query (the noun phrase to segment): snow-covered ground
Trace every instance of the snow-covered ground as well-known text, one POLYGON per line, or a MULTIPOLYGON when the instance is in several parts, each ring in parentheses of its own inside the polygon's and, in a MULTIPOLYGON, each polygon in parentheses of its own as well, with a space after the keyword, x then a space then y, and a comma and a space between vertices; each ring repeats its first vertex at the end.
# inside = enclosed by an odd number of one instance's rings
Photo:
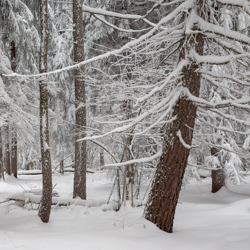
MULTIPOLYGON (((175 218, 174 234, 168 234, 160 230, 153 224, 147 221, 142 217, 143 207, 132 208, 129 204, 118 212, 112 211, 103 212, 100 207, 89 207, 75 206, 55 208, 51 213, 50 222, 46 224, 41 222, 37 214, 37 210, 30 210, 6 203, 0 204, 0 249, 45 250, 66 250, 77 249, 92 250, 167 250, 250 250, 250 184, 245 184, 238 186, 230 186, 229 189, 224 188, 216 194, 211 194, 211 179, 207 178, 202 184, 192 181, 182 193, 175 218)), ((0 202, 10 195, 27 190, 41 188, 41 174, 31 176, 19 176, 18 180, 12 177, 7 178, 5 182, 0 180, 0 202)), ((107 200, 112 184, 107 179, 105 174, 98 173, 96 174, 88 174, 87 181, 88 199, 101 200, 107 200)), ((55 188, 61 197, 72 197, 73 173, 67 173, 63 176, 53 175, 53 184, 57 184, 55 188)), ((249 177, 245 180, 250 183, 249 177)))

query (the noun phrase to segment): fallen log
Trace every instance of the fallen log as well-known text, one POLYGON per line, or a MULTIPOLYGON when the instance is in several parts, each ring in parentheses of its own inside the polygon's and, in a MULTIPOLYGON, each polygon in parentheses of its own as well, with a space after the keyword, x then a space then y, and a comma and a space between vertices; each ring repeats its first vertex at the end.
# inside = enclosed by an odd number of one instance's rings
MULTIPOLYGON (((55 191, 54 190, 54 194, 52 197, 52 205, 59 206, 68 206, 72 205, 77 206, 96 207, 100 207, 102 211, 113 210, 117 210, 118 206, 119 205, 115 202, 111 202, 110 204, 106 204, 106 200, 102 200, 98 201, 94 200, 82 200, 79 198, 74 199, 66 197, 65 198, 61 197, 55 196, 55 194, 59 194, 55 191)), ((26 191, 12 195, 6 198, 5 202, 11 201, 15 201, 17 206, 24 206, 27 204, 40 204, 41 198, 40 190, 32 190, 30 191, 26 191)))
MULTIPOLYGON (((42 174, 42 170, 19 170, 18 173, 18 175, 40 175, 42 174)), ((64 172, 74 172, 74 168, 70 167, 65 167, 64 170, 64 172)), ((100 173, 100 171, 95 171, 91 169, 87 169, 86 172, 89 173, 93 174, 96 173, 100 173)), ((52 170, 52 173, 57 173, 57 171, 52 170)))

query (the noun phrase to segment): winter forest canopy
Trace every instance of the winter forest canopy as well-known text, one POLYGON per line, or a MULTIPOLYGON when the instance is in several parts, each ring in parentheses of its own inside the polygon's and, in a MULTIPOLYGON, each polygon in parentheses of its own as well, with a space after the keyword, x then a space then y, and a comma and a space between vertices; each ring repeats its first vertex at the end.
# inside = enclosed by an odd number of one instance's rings
POLYGON ((113 210, 118 210, 127 204, 144 206, 143 217, 167 233, 173 233, 175 212, 180 194, 192 179, 199 182, 210 180, 212 194, 229 185, 240 185, 247 182, 247 175, 250 168, 250 70, 250 2, 246 0, 104 0, 85 1, 81 0, 0 0, 0 171, 1 183, 11 174, 19 178, 21 174, 42 173, 42 191, 9 198, 16 201, 29 201, 39 204, 39 216, 43 222, 49 222, 51 207, 72 204, 85 205, 88 200, 88 187, 85 173, 107 173, 112 183, 109 196, 103 197, 113 210), (54 197, 55 191, 52 181, 52 175, 74 171, 72 195, 68 200, 54 197), (141 189, 146 186, 148 195, 142 196, 141 189))

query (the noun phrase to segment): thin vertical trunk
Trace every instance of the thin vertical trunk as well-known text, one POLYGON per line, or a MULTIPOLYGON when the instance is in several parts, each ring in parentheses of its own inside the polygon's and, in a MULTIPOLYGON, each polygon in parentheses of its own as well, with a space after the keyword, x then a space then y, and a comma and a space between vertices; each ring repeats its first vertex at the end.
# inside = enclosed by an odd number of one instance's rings
MULTIPOLYGON (((12 173, 16 179, 17 177, 17 135, 13 126, 11 128, 11 169, 12 173)), ((11 44, 11 67, 13 72, 17 71, 16 70, 16 46, 14 41, 12 41, 11 44)))
POLYGON ((10 151, 9 147, 10 149, 9 140, 9 127, 7 119, 6 122, 5 120, 6 124, 4 127, 5 137, 5 165, 6 173, 9 175, 11 175, 10 157, 10 151))
MULTIPOLYGON (((39 211, 39 216, 43 222, 48 222, 50 215, 52 200, 52 178, 51 163, 49 143, 48 105, 48 103, 47 77, 42 77, 39 82, 40 90, 40 133, 41 155, 42 166, 43 182, 43 188, 41 204, 39 211)), ((40 52, 39 69, 40 73, 47 72, 47 62, 48 40, 48 4, 47 0, 40 0, 40 19, 41 37, 40 52)))
POLYGON ((104 166, 105 164, 104 158, 104 154, 102 151, 100 154, 100 167, 104 166))
POLYGON ((121 170, 117 169, 116 177, 117 189, 117 198, 119 203, 120 203, 121 197, 120 182, 120 175, 119 171, 121 170))
POLYGON ((135 171, 134 173, 134 168, 135 167, 131 166, 131 178, 130 176, 131 179, 131 183, 130 181, 131 185, 131 205, 133 208, 134 204, 134 199, 133 195, 134 189, 133 190, 134 181, 134 177, 135 171))
POLYGON ((12 174, 13 174, 16 179, 17 177, 17 136, 15 131, 13 127, 12 129, 11 138, 11 168, 12 174))
POLYGON ((127 166, 124 167, 123 182, 123 187, 122 202, 124 203, 124 207, 126 204, 126 193, 127 187, 126 178, 127 170, 127 166))
MULTIPOLYGON (((173 224, 176 207, 180 192, 185 169, 186 167, 190 149, 187 145, 191 145, 192 140, 197 108, 195 104, 194 104, 184 96, 181 96, 174 107, 172 115, 177 117, 174 121, 166 130, 163 143, 163 152, 157 167, 152 187, 144 213, 145 218, 157 225, 162 230, 171 233, 173 230, 173 224), (181 136, 186 145, 184 146, 182 142, 180 141, 179 136, 181 136)), ((201 79, 201 75, 198 71, 199 66, 196 62, 189 59, 189 63, 182 69, 182 86, 186 87, 194 96, 199 96, 200 85, 201 79)), ((194 48, 198 54, 202 55, 203 53, 204 39, 201 33, 196 35, 189 36, 191 35, 184 36, 182 43, 182 49, 180 52, 180 60, 184 60, 190 50, 194 48)))
MULTIPOLYGON (((85 137, 86 121, 86 109, 84 75, 84 67, 80 67, 74 70, 75 76, 75 106, 76 110, 75 115, 75 166, 74 183, 73 198, 78 197, 82 199, 86 199, 86 164, 87 160, 86 145, 86 141, 77 141, 85 137), (81 105, 81 107, 78 106, 81 105)), ((74 29, 73 33, 74 49, 74 59, 75 63, 80 62, 84 60, 84 52, 83 27, 83 23, 82 8, 83 0, 73 0, 73 19, 74 29)))
MULTIPOLYGON (((223 168, 219 168, 221 169, 213 170, 212 171, 212 191, 210 192, 214 193, 218 192, 224 185, 225 187, 225 176, 223 168)), ((218 153, 218 149, 214 147, 212 148, 211 149, 211 155, 214 156, 218 153)))
POLYGON ((60 162, 60 174, 64 174, 64 161, 63 158, 60 162))

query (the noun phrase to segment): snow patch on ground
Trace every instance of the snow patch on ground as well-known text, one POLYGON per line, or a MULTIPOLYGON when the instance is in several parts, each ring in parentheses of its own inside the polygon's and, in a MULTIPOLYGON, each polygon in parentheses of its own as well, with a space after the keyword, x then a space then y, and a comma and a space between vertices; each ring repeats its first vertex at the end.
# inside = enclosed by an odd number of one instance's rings
MULTIPOLYGON (((140 249, 147 250, 155 249, 160 250, 172 249, 177 250, 233 250, 237 249, 244 250, 250 250, 250 185, 246 184, 224 188, 215 194, 211 194, 211 179, 207 178, 200 185, 193 180, 182 193, 177 208, 173 234, 168 234, 160 230, 153 224, 143 218, 143 206, 132 208, 128 201, 126 207, 122 206, 119 212, 109 210, 110 204, 105 204, 95 207, 73 205, 66 207, 54 207, 51 213, 50 222, 46 224, 41 222, 37 214, 38 210, 29 210, 15 205, 11 202, 0 204, 0 250, 7 250, 11 249, 28 250, 73 249, 100 250, 136 250, 140 249)), ((41 189, 41 176, 19 176, 18 181, 13 177, 8 177, 5 182, 0 180, 0 202, 4 200, 7 196, 22 192, 24 190, 41 189)), ((109 195, 113 182, 108 181, 105 174, 98 173, 87 175, 88 204, 99 201, 100 205, 109 195)), ((71 198, 73 186, 73 173, 66 173, 65 175, 53 175, 53 184, 60 197, 71 198)), ((246 182, 250 181, 249 176, 246 182)))

